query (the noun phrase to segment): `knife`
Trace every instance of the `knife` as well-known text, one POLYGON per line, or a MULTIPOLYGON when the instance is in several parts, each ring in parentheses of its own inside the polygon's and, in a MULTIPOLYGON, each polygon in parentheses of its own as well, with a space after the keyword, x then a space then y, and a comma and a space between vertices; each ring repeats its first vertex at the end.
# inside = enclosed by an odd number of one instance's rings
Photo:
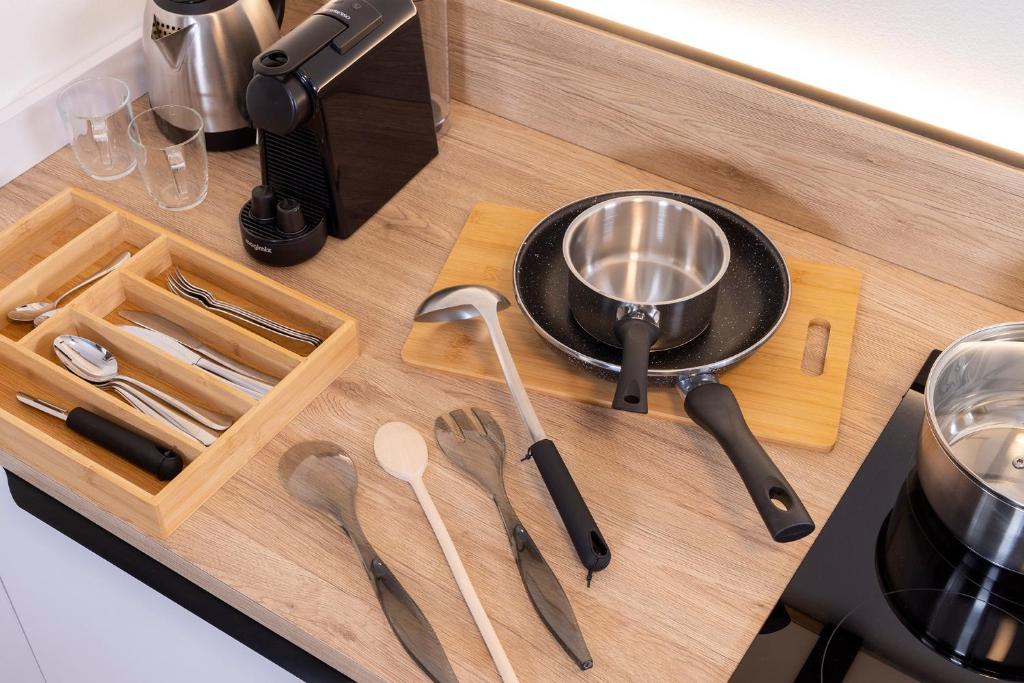
POLYGON ((472 420, 466 410, 454 410, 448 415, 455 424, 454 430, 443 415, 435 420, 435 436, 441 449, 452 463, 490 495, 498 510, 509 539, 525 589, 538 615, 558 642, 583 671, 593 667, 593 660, 576 619, 572 606, 560 583, 512 507, 503 483, 502 474, 504 456, 506 451, 504 437, 498 424, 488 412, 474 407, 470 411, 476 419, 472 420))
POLYGON ((242 392, 254 398, 259 399, 266 395, 272 387, 234 371, 198 354, 169 336, 150 329, 131 325, 120 325, 120 329, 180 360, 203 370, 218 377, 242 392))
POLYGON ((227 368, 267 385, 272 386, 278 383, 277 379, 231 359, 206 345, 185 328, 161 316, 145 312, 128 310, 119 312, 120 316, 141 327, 158 332, 174 340, 195 352, 227 368))

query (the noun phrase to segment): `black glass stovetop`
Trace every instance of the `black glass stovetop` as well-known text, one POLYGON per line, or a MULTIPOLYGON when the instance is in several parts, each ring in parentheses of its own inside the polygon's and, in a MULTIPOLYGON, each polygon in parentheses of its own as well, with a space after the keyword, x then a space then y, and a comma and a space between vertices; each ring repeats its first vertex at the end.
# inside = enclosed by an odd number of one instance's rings
POLYGON ((935 351, 903 399, 731 678, 732 683, 901 683, 909 681, 1024 681, 1024 577, 986 562, 955 540, 940 522, 921 491, 915 473, 917 442, 924 412, 923 385, 935 351))

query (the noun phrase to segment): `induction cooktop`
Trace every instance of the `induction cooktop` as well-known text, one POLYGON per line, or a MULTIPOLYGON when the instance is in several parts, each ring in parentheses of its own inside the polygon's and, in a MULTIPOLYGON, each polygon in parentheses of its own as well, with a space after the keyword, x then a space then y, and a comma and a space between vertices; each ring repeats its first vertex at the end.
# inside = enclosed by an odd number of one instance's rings
POLYGON ((924 412, 923 387, 937 351, 929 357, 732 676, 731 683, 863 683, 1024 681, 1024 576, 992 565, 959 543, 940 522, 918 485, 915 468, 918 438, 924 412))

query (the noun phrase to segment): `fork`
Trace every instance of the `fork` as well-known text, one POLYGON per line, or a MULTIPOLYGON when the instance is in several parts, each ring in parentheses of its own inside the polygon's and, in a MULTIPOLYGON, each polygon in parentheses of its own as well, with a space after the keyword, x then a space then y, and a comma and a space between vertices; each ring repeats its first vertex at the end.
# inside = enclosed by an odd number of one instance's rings
POLYGON ((222 311, 236 314, 249 322, 298 339, 307 340, 311 343, 319 338, 292 328, 259 315, 247 309, 219 300, 211 292, 196 285, 187 280, 179 270, 168 279, 168 284, 178 293, 200 301, 203 305, 222 311))
POLYGON ((312 345, 317 346, 322 343, 322 339, 314 335, 300 331, 238 306, 219 300, 211 292, 192 283, 178 269, 176 271, 166 279, 168 288, 178 295, 192 300, 207 308, 220 312, 237 319, 257 326, 268 331, 312 345))
POLYGON ((554 637, 582 670, 592 668, 593 661, 569 601, 560 583, 513 509, 504 485, 502 472, 506 447, 502 429, 487 411, 472 407, 468 413, 461 409, 450 412, 447 416, 454 424, 454 428, 443 415, 435 419, 435 438, 450 462, 473 480, 491 496, 498 510, 512 547, 523 583, 536 611, 554 637))
POLYGON ((318 337, 300 331, 264 317, 249 310, 217 299, 211 292, 192 283, 178 270, 168 278, 168 285, 178 294, 198 301, 204 306, 233 315, 245 321, 289 337, 315 345, 319 344, 322 340, 318 337))

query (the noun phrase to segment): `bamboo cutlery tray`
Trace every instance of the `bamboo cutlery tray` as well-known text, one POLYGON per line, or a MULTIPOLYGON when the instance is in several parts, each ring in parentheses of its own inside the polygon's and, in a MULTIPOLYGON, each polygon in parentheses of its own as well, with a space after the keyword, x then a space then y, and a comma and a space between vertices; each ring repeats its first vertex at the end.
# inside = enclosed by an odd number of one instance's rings
POLYGON ((166 537, 340 374, 358 355, 356 322, 348 316, 83 191, 72 188, 57 195, 0 234, 0 446, 55 481, 153 535, 166 537), (102 344, 116 357, 120 371, 181 399, 232 417, 233 424, 208 447, 137 411, 116 397, 68 372, 54 355, 51 342, 60 334, 77 334, 102 344), (184 327, 209 347, 281 381, 259 401, 121 330, 120 312, 131 309, 158 314, 184 327), (18 390, 66 408, 83 406, 179 452, 187 465, 173 480, 164 482, 74 433, 62 421, 16 402, 18 390), (165 277, 176 269, 218 297, 324 339, 317 347, 282 338, 272 339, 169 292, 165 277), (57 314, 37 327, 7 320, 5 312, 25 302, 52 300, 127 250, 133 257, 120 268, 62 302, 57 314))

